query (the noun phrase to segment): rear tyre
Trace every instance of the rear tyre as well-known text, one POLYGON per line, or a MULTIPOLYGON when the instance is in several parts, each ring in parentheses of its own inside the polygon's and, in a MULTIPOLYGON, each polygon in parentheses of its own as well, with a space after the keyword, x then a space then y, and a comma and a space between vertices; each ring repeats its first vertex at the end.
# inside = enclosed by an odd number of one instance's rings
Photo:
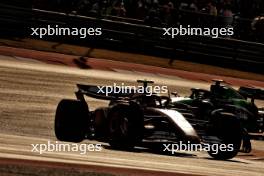
POLYGON ((221 142, 222 143, 218 144, 217 151, 213 149, 213 145, 217 146, 216 145, 216 144, 211 144, 212 150, 208 151, 208 154, 214 158, 220 160, 225 160, 230 159, 236 156, 240 149, 242 138, 242 129, 239 121, 233 113, 225 112, 221 111, 223 112, 218 112, 214 114, 213 121, 213 128, 214 132, 221 142), (221 149, 220 145, 224 147, 221 149))
POLYGON ((58 140, 62 141, 75 142, 81 142, 85 137, 85 129, 87 124, 88 126, 87 117, 89 113, 89 112, 87 104, 77 100, 72 100, 64 99, 59 102, 59 103, 57 107, 55 118, 55 134, 58 140))
POLYGON ((118 104, 116 105, 110 109, 108 116, 109 136, 109 143, 112 148, 119 149, 127 150, 135 148, 134 147, 134 146, 141 142, 143 137, 143 116, 142 112, 138 106, 136 105, 118 104))

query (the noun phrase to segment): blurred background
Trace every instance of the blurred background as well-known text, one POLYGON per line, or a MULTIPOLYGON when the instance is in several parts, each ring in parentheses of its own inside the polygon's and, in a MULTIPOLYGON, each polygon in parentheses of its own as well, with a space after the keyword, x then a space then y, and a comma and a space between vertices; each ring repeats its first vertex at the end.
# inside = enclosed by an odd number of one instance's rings
POLYGON ((264 42, 264 1, 260 0, 74 0, 70 1, 62 0, 33 0, 33 8, 43 9, 53 11, 77 14, 87 16, 107 17, 118 20, 119 19, 113 17, 121 17, 130 22, 155 26, 170 26, 168 27, 183 25, 190 25, 193 27, 233 27, 235 31, 234 38, 250 41, 264 42))

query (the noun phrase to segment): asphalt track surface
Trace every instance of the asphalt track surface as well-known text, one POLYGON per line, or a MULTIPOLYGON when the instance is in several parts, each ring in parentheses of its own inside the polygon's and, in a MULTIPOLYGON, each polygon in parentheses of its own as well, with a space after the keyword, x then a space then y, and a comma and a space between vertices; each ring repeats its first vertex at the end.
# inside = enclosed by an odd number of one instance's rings
MULTIPOLYGON (((237 157, 229 161, 218 161, 211 159, 205 152, 179 152, 173 156, 169 156, 161 153, 157 154, 145 149, 139 148, 132 152, 111 150, 108 145, 103 143, 103 150, 99 152, 89 152, 83 155, 78 152, 45 152, 41 154, 32 151, 32 144, 47 144, 48 141, 55 143, 56 139, 54 133, 54 117, 57 104, 62 98, 74 98, 75 87, 76 83, 107 85, 111 85, 115 82, 119 84, 122 82, 128 85, 134 85, 134 80, 143 78, 154 80, 157 85, 168 85, 171 90, 176 90, 180 92, 184 95, 188 95, 190 87, 194 87, 209 88, 209 84, 201 82, 189 81, 173 77, 142 73, 118 72, 94 70, 85 70, 64 66, 49 65, 41 62, 29 59, 18 60, 11 57, 1 56, 0 65, 0 175, 57 175, 67 175, 67 173, 81 175, 87 170, 93 172, 105 172, 122 175, 229 175, 234 175, 247 176, 256 175, 260 176, 264 175, 264 167, 263 156, 241 154, 237 157), (43 171, 36 171, 36 168, 41 168, 43 171)), ((107 101, 101 101, 94 99, 88 98, 90 109, 106 105, 107 101)), ((260 151, 263 150, 264 142, 254 142, 252 147, 260 151)), ((98 143, 99 142, 86 140, 81 143, 83 144, 98 143)))

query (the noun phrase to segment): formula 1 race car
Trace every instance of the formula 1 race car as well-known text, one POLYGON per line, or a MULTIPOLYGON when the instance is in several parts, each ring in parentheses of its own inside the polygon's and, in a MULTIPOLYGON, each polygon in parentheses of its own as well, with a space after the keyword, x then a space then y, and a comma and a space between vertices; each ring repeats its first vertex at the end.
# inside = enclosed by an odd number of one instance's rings
POLYGON ((201 118, 206 118, 206 113, 215 109, 220 108, 224 109, 235 114, 240 119, 243 125, 248 132, 261 132, 264 130, 263 123, 263 111, 260 107, 259 110, 254 102, 255 99, 264 100, 264 90, 254 88, 246 87, 240 87, 239 90, 236 90, 226 84, 223 84, 224 80, 212 80, 216 83, 211 85, 210 90, 201 89, 197 88, 191 88, 192 94, 188 97, 182 97, 176 96, 171 99, 170 107, 180 107, 186 111, 188 109, 194 113, 193 109, 199 110, 199 116, 195 116, 201 118), (252 100, 248 101, 248 98, 252 100))
POLYGON ((244 87, 240 87, 239 90, 236 90, 226 84, 223 84, 223 80, 213 80, 215 83, 211 85, 210 90, 194 88, 191 89, 192 93, 189 97, 181 97, 177 95, 171 98, 171 101, 167 107, 171 109, 174 109, 182 113, 198 132, 204 133, 207 125, 211 118, 217 114, 228 114, 233 116, 240 121, 240 125, 243 130, 243 152, 251 152, 251 146, 249 137, 248 132, 263 132, 264 128, 263 126, 264 116, 263 109, 259 108, 259 110, 253 101, 256 99, 264 100, 264 90, 254 88, 244 87), (246 100, 250 97, 251 101, 246 100))
POLYGON ((134 92, 126 91, 129 93, 109 93, 105 94, 105 89, 94 85, 77 85, 78 89, 76 93, 77 100, 62 99, 58 105, 55 118, 55 134, 57 138, 62 141, 76 142, 80 142, 85 139, 94 139, 100 141, 108 142, 112 148, 123 149, 131 149, 136 146, 155 146, 150 144, 160 144, 160 146, 167 144, 185 143, 219 145, 232 145, 232 150, 219 150, 216 152, 210 149, 206 150, 211 156, 217 159, 229 159, 235 157, 239 150, 243 136, 243 130, 234 113, 216 110, 211 115, 210 120, 207 120, 203 130, 207 133, 199 133, 186 118, 189 114, 178 110, 175 106, 172 106, 172 99, 168 96, 159 96, 155 94, 149 95, 147 93, 148 84, 154 82, 148 81, 144 81, 138 80, 139 83, 143 83, 144 91, 139 93, 136 89, 134 92), (89 110, 88 104, 85 99, 84 95, 98 99, 106 100, 110 101, 109 106, 97 108, 93 111, 89 110))

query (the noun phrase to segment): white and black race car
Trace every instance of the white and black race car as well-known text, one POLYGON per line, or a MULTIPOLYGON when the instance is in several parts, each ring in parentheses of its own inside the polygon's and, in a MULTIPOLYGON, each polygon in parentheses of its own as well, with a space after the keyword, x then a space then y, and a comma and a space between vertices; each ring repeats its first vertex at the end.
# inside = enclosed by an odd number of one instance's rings
MULTIPOLYGON (((85 139, 94 139, 100 141, 108 142, 112 148, 123 149, 131 149, 136 146, 144 146, 153 147, 158 145, 183 143, 188 144, 203 144, 204 135, 202 138, 190 122, 185 118, 185 114, 181 112, 169 107, 171 100, 170 96, 159 96, 155 94, 147 95, 146 92, 137 93, 133 92, 127 93, 111 93, 106 95, 103 91, 99 91, 99 87, 94 85, 85 85, 77 84, 78 90, 76 93, 76 100, 64 99, 58 103, 55 119, 55 134, 58 139, 62 141, 76 142, 80 142, 85 139), (111 101, 107 107, 99 107, 92 111, 89 110, 89 103, 85 100, 85 96, 111 101)), ((210 149, 206 151, 213 157, 217 159, 229 159, 235 157, 240 149, 240 145, 243 133, 240 124, 232 114, 224 113, 216 113, 206 125, 205 134, 208 143, 211 145, 221 144, 232 145, 232 150, 219 150, 216 152, 210 149)), ((143 83, 143 87, 147 89, 147 84, 154 82, 149 81, 139 81, 138 82, 143 83)), ((158 147, 161 151, 163 149, 158 147)))

